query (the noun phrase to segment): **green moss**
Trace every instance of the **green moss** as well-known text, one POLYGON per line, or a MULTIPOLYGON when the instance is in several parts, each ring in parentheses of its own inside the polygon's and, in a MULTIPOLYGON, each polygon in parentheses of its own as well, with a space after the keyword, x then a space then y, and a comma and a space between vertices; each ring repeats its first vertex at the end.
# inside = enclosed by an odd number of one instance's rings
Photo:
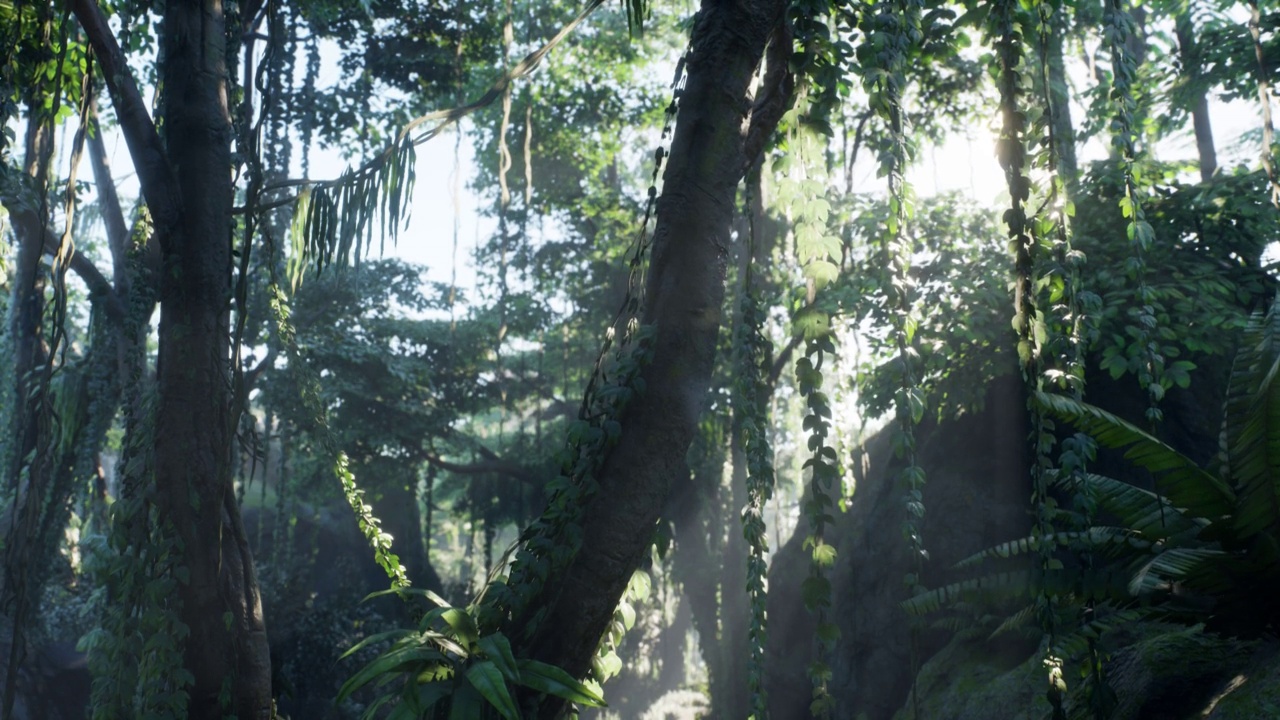
MULTIPOLYGON (((1120 701, 1112 720, 1156 718, 1163 720, 1256 720, 1280 718, 1280 647, 1225 638, 1203 632, 1201 628, 1145 623, 1113 637, 1122 644, 1107 661, 1108 679, 1120 701)), ((955 640, 924 664, 918 677, 920 717, 929 720, 988 720, 993 717, 1011 720, 1044 720, 1050 715, 1045 693, 1047 678, 1039 651, 999 655, 983 642, 955 640)), ((1077 663, 1066 663, 1067 682, 1072 684, 1070 701, 1081 702, 1077 663)), ((909 700, 894 720, 915 720, 909 700)))
MULTIPOLYGON (((1032 653, 1029 658, 1022 652, 1010 662, 1009 655, 994 653, 986 642, 958 640, 953 641, 924 665, 918 677, 920 716, 932 720, 988 720, 996 716, 1010 720, 1041 720, 1048 715, 1049 706, 1044 694, 1047 683, 1047 674, 1040 662, 1039 653, 1032 653)), ((915 720, 910 701, 896 716, 894 720, 915 720)))
POLYGON ((1209 720, 1255 720, 1261 718, 1280 718, 1280 652, 1273 646, 1259 653, 1251 664, 1228 682, 1225 688, 1211 701, 1208 714, 1204 716, 1209 720))

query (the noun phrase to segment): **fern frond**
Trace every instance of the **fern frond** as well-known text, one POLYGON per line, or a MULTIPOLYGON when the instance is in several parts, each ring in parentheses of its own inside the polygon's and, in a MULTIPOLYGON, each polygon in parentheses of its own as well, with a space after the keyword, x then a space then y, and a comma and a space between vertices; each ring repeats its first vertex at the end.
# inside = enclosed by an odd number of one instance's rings
POLYGON ((1234 484, 1239 495, 1236 514, 1233 520, 1235 535, 1244 540, 1265 530, 1280 528, 1280 382, 1275 381, 1280 368, 1280 311, 1274 303, 1267 315, 1254 314, 1244 332, 1241 347, 1234 361, 1228 387, 1222 434, 1225 459, 1224 476, 1234 484))
POLYGON ((1041 409, 1071 423, 1104 446, 1125 451, 1125 458, 1151 472, 1164 495, 1177 507, 1183 508, 1187 515, 1212 520, 1229 514, 1235 509, 1236 497, 1232 489, 1219 478, 1199 467, 1194 461, 1127 421, 1099 408, 1064 396, 1037 391, 1033 400, 1041 409))
POLYGON ((1088 651, 1090 644, 1105 635, 1144 619, 1153 612, 1150 608, 1128 608, 1105 614, 1077 627, 1073 630, 1058 636, 1054 654, 1060 657, 1079 657, 1088 651))
MULTIPOLYGON (((1137 549, 1146 549, 1152 544, 1129 528, 1121 527, 1095 526, 1083 531, 1068 531, 1056 532, 1046 537, 1043 542, 1053 546, 1066 547, 1081 547, 1098 550, 1115 545, 1137 549)), ((1043 540, 1038 537, 1026 537, 997 545, 963 559, 954 565, 958 570, 975 566, 988 559, 1005 559, 1039 552, 1043 540)))
POLYGON ((1222 561, 1230 556, 1224 551, 1205 548, 1173 548, 1160 553, 1139 568, 1129 583, 1129 590, 1135 597, 1162 590, 1167 590, 1173 583, 1181 581, 1200 572, 1206 563, 1222 561))
POLYGON ((1002 621, 988 637, 988 640, 993 640, 999 636, 1008 632, 1021 629, 1031 625, 1038 621, 1037 603, 1032 603, 1025 606, 1020 610, 1002 621))
POLYGON ((910 615, 923 616, 962 601, 987 601, 997 599, 1022 598, 1029 594, 1032 584, 1030 571, 1008 572, 960 581, 917 595, 902 602, 902 606, 910 615))

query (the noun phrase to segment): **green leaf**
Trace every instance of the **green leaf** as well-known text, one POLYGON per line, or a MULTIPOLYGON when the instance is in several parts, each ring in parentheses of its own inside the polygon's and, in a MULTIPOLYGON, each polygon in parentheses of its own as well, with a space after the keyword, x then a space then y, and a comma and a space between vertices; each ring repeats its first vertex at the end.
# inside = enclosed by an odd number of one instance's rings
POLYGON ((520 684, 533 690, 588 707, 608 707, 602 696, 574 678, 562 669, 534 660, 523 659, 518 662, 520 673, 520 684))
POLYGON ((474 664, 467 670, 466 675, 467 680, 480 694, 487 701, 507 720, 519 720, 519 712, 510 694, 502 673, 493 661, 484 661, 474 664))
POLYGON ((483 717, 483 699, 475 686, 468 682, 459 686, 451 696, 449 720, 475 720, 483 717))
POLYGON ((1185 509, 1189 516, 1214 519, 1231 513, 1235 505, 1235 493, 1221 479, 1202 469, 1193 461, 1134 425, 1097 407, 1062 396, 1037 391, 1033 400, 1040 408, 1069 422, 1095 438, 1098 443, 1111 448, 1125 450, 1125 458, 1146 469, 1154 475, 1163 493, 1177 506, 1185 509))
POLYGON ((485 656, 494 663, 507 681, 515 683, 519 681, 519 671, 508 639, 503 634, 492 634, 479 639, 478 644, 485 656))
POLYGON ((344 659, 349 656, 370 645, 393 638, 400 638, 415 634, 414 630, 402 628, 375 634, 364 639, 339 656, 339 660, 344 659))
POLYGON ((441 616, 454 632, 456 637, 468 649, 475 644, 478 638, 478 630, 471 616, 464 610, 456 608, 448 608, 441 616))
POLYGON ((434 647, 415 644, 392 649, 372 661, 345 682, 339 690, 337 699, 340 703, 358 689, 371 682, 402 671, 409 665, 443 661, 447 661, 446 656, 434 647))

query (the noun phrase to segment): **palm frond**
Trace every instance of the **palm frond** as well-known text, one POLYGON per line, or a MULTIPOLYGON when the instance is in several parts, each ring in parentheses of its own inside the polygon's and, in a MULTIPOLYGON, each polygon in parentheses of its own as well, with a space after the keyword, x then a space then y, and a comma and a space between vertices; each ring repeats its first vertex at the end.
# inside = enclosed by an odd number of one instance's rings
POLYGON ((1003 634, 1033 625, 1038 620, 1037 604, 1033 602, 1025 606, 1020 610, 1004 619, 987 638, 992 640, 1003 634))
POLYGON ((384 251, 388 236, 395 245, 401 226, 408 221, 407 212, 415 178, 414 163, 416 154, 413 143, 402 134, 395 146, 378 156, 377 160, 356 170, 350 170, 332 182, 316 184, 299 195, 292 226, 293 262, 290 266, 290 278, 295 290, 305 273, 306 259, 312 259, 319 273, 328 264, 348 265, 353 258, 358 261, 371 250, 376 234, 380 251, 384 251))
MULTIPOLYGON (((1149 491, 1110 477, 1090 473, 1084 474, 1081 478, 1098 502, 1099 509, 1115 517, 1120 526, 1152 540, 1174 537, 1193 537, 1209 525, 1207 520, 1189 517, 1180 512, 1168 499, 1149 491)), ((1068 485, 1068 480, 1055 478, 1053 485, 1068 485)), ((1067 488, 1075 492, 1080 488, 1067 488)))
POLYGON ((1280 368, 1280 312, 1274 303, 1267 315, 1254 314, 1243 333, 1241 348, 1234 361, 1228 387, 1223 426, 1224 476, 1234 484, 1239 495, 1236 514, 1233 521, 1236 536, 1242 539, 1251 537, 1267 529, 1280 526, 1280 382, 1275 381, 1280 368))
POLYGON ((624 10, 627 16, 629 29, 633 32, 642 31, 644 21, 650 17, 651 13, 651 6, 649 0, 623 0, 624 10))
MULTIPOLYGON (((272 201, 247 210, 260 211, 295 202, 290 277, 295 286, 301 281, 308 263, 313 263, 319 270, 334 262, 343 264, 360 257, 371 247, 374 233, 378 229, 390 236, 394 245, 407 208, 413 182, 414 147, 434 138, 466 116, 492 104, 518 79, 529 75, 547 55, 603 4, 606 0, 588 0, 582 10, 550 39, 498 77, 482 96, 468 104, 419 116, 405 125, 389 146, 369 161, 333 180, 317 182, 292 180, 268 187, 268 191, 303 185, 304 189, 294 198, 272 201)), ((649 13, 649 0, 624 0, 629 24, 638 25, 649 13)), ((386 235, 380 237, 380 247, 385 247, 386 235)))
POLYGON ((1194 461, 1122 418, 1094 406, 1063 396, 1037 391, 1033 400, 1041 409, 1071 423, 1104 446, 1125 451, 1125 458, 1151 472, 1164 495, 1177 507, 1183 508, 1187 515, 1212 520, 1229 514, 1234 510, 1236 499, 1233 490, 1219 478, 1199 467, 1194 461))

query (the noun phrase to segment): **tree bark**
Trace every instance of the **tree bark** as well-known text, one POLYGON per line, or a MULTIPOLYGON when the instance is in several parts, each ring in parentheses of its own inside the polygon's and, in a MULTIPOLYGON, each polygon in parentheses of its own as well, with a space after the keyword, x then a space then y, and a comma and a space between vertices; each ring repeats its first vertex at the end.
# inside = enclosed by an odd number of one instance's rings
POLYGON ((167 167, 172 168, 180 201, 180 221, 166 241, 162 234, 161 308, 157 368, 158 405, 155 432, 155 466, 157 501, 163 519, 179 541, 189 581, 180 585, 181 619, 191 632, 184 645, 185 665, 195 679, 189 691, 188 718, 215 720, 232 713, 241 720, 265 720, 271 716, 270 659, 258 588, 232 485, 234 419, 230 376, 229 311, 231 296, 231 122, 229 114, 223 9, 220 0, 168 0, 165 9, 160 60, 167 167))
MULTIPOLYGON (((658 209, 643 322, 656 326, 652 362, 643 371, 647 391, 630 404, 622 419, 623 434, 604 463, 599 490, 584 512, 582 548, 562 578, 552 578, 549 613, 533 643, 534 658, 560 666, 575 676, 583 676, 630 577, 649 547, 674 478, 688 477, 684 456, 694 435, 709 384, 720 325, 732 221, 737 188, 748 163, 745 146, 751 115, 750 84, 770 36, 781 21, 786 3, 779 0, 704 0, 693 30, 686 85, 658 209)), ((550 700, 543 715, 554 716, 561 706, 550 700)))

